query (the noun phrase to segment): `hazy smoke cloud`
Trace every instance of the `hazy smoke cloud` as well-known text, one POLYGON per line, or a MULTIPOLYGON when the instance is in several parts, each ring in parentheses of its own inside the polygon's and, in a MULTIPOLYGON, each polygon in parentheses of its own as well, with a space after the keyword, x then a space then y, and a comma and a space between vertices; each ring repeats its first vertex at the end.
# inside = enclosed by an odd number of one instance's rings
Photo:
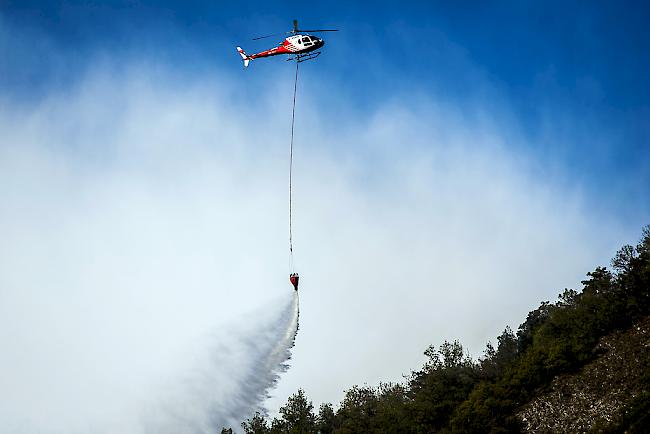
MULTIPOLYGON (((255 408, 286 355, 286 344, 274 353, 279 331, 293 330, 284 321, 294 318, 276 301, 292 289, 288 282, 287 183, 291 74, 266 78, 275 85, 269 89, 242 89, 242 83, 223 77, 179 77, 165 67, 99 68, 70 90, 54 92, 35 104, 0 106, 0 298, 0 432, 139 432, 186 426, 198 430, 237 419, 247 407, 255 408), (269 369, 257 368, 267 360, 269 369)), ((541 300, 554 297, 565 286, 576 286, 586 271, 608 259, 623 238, 612 216, 591 214, 589 200, 560 174, 538 167, 524 155, 509 152, 509 143, 524 140, 513 125, 496 121, 485 111, 465 112, 410 98, 383 105, 370 113, 341 112, 325 118, 319 111, 317 92, 305 86, 300 94, 296 136, 294 200, 296 269, 301 273, 301 328, 291 365, 269 404, 272 409, 301 386, 316 402, 341 399, 343 389, 357 383, 397 380, 421 362, 425 346, 458 337, 475 355, 508 324, 514 326, 541 300), (325 355, 342 354, 334 363, 325 355)))

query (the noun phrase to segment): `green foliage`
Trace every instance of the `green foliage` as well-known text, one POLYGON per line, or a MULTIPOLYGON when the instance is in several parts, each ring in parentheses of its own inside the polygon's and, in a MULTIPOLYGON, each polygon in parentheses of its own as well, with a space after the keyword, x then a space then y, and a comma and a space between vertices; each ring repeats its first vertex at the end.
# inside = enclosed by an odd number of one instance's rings
POLYGON ((452 343, 445 341, 437 351, 432 345, 424 352, 429 358, 422 370, 413 372, 409 381, 410 411, 414 427, 419 431, 440 430, 446 426, 454 409, 465 400, 479 380, 480 376, 479 368, 468 355, 464 354, 462 346, 457 340, 452 343))
MULTIPOLYGON (((330 403, 321 405, 317 418, 313 413, 313 406, 300 389, 280 410, 281 418, 274 420, 270 429, 259 414, 242 424, 246 433, 382 433, 386 432, 417 433, 447 432, 478 433, 518 432, 522 428, 515 415, 517 409, 546 387, 557 374, 573 372, 597 356, 595 348, 599 339, 615 330, 622 330, 650 313, 650 225, 643 228, 643 239, 635 246, 624 246, 612 260, 613 273, 600 266, 588 274, 581 292, 566 288, 555 303, 544 302, 530 313, 515 334, 508 326, 497 339, 497 346, 488 343, 483 357, 476 363, 467 355, 458 341, 444 343, 438 348, 430 345, 424 352, 428 359, 421 370, 412 372, 405 384, 381 384, 378 388, 353 386, 346 394, 337 411, 330 403)), ((650 424, 650 389, 646 387, 646 392, 634 399, 625 415, 607 427, 594 427, 605 432, 640 432, 650 424)))
MULTIPOLYGON (((514 410, 529 399, 536 391, 545 386, 558 374, 574 371, 596 356, 594 348, 599 338, 617 329, 624 329, 650 312, 648 300, 650 285, 650 227, 645 227, 643 239, 635 249, 627 246, 619 251, 612 262, 618 274, 614 275, 602 267, 597 267, 594 272, 588 273, 588 279, 582 282, 584 287, 581 293, 566 289, 555 304, 544 303, 536 310, 529 313, 526 321, 520 326, 517 334, 519 354, 501 376, 495 378, 493 383, 483 383, 473 391, 468 400, 458 407, 452 419, 452 426, 457 432, 511 431, 516 429, 516 422, 512 417, 514 410)), ((492 354, 493 350, 488 349, 487 354, 492 354)))
POLYGON ((246 434, 269 434, 269 429, 267 423, 264 417, 257 411, 254 416, 241 424, 243 429, 246 434))
POLYGON ((320 407, 318 416, 316 420, 317 426, 317 431, 322 434, 330 434, 334 432, 336 428, 336 417, 334 409, 331 403, 323 403, 320 407))
POLYGON ((508 326, 497 339, 498 345, 496 351, 490 342, 487 344, 484 356, 479 363, 481 374, 484 379, 494 379, 503 375, 504 371, 516 358, 519 352, 518 338, 508 326))
POLYGON ((407 393, 406 387, 400 384, 385 383, 380 385, 376 392, 378 401, 375 421, 379 432, 408 432, 410 424, 410 417, 407 405, 409 401, 407 393))
POLYGON ((339 427, 335 432, 344 434, 349 433, 374 432, 375 424, 374 417, 377 411, 377 395, 374 389, 366 386, 362 387, 354 386, 346 392, 344 399, 337 413, 337 418, 339 427))
POLYGON ((517 344, 519 353, 524 353, 533 342, 533 335, 539 326, 544 323, 554 309, 555 306, 546 301, 541 303, 539 308, 529 313, 525 322, 520 325, 517 332, 517 344))
POLYGON ((306 396, 303 390, 299 389, 297 393, 289 397, 286 404, 280 408, 279 412, 281 417, 273 420, 270 432, 275 433, 305 434, 309 433, 316 432, 316 418, 313 412, 313 406, 312 402, 307 400, 306 396))

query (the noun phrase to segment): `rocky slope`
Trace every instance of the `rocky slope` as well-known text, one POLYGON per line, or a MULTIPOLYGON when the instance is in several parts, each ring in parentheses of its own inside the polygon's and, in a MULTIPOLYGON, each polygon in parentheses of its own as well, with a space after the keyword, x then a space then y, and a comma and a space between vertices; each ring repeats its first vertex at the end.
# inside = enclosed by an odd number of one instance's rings
POLYGON ((596 349, 598 356, 576 373, 571 375, 561 375, 554 379, 549 389, 535 398, 521 409, 517 415, 524 425, 526 432, 587 432, 591 430, 598 431, 625 416, 635 398, 642 393, 648 393, 648 377, 650 373, 650 317, 646 317, 628 330, 611 334, 601 339, 596 349))

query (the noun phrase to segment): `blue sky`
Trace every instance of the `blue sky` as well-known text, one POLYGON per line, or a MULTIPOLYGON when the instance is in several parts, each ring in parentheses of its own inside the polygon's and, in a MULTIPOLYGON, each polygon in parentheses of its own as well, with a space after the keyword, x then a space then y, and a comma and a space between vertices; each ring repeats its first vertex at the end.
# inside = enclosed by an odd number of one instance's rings
MULTIPOLYGON (((294 294, 288 282, 287 158, 294 65, 279 58, 255 60, 246 71, 234 47, 240 45, 250 52, 270 48, 277 40, 250 41, 252 37, 287 30, 295 17, 306 27, 335 27, 342 31, 326 35, 324 52, 316 61, 301 63, 294 152, 294 252, 301 277, 300 326, 289 371, 284 374, 266 405, 272 413, 300 386, 316 402, 338 402, 351 385, 398 381, 422 364, 424 348, 458 338, 475 358, 507 325, 514 329, 542 300, 552 300, 566 287, 578 288, 586 273, 607 262, 622 244, 636 242, 641 226, 650 222, 650 110, 648 6, 607 2, 426 2, 420 3, 268 2, 38 2, 5 0, 0 7, 0 318, 0 390, 0 432, 36 432, 147 432, 181 431, 176 423, 207 427, 236 393, 246 396, 252 348, 268 340, 263 319, 273 320, 294 294), (188 410, 179 421, 166 410, 170 407, 188 410)), ((248 417, 238 413, 220 421, 248 417)))
POLYGON ((305 27, 340 27, 341 33, 326 35, 326 56, 307 67, 315 89, 328 85, 321 102, 323 113, 335 113, 340 105, 368 112, 380 102, 412 96, 448 102, 468 111, 478 101, 498 113, 507 113, 535 147, 527 150, 546 164, 561 164, 581 186, 612 195, 622 212, 650 211, 646 186, 650 185, 650 121, 650 85, 648 80, 650 37, 647 30, 650 8, 642 2, 615 4, 608 2, 415 2, 401 5, 394 2, 352 3, 248 2, 244 4, 223 2, 53 2, 5 1, 2 8, 2 24, 20 35, 4 42, 0 81, 1 94, 17 99, 38 97, 52 88, 74 84, 100 55, 114 59, 146 57, 171 64, 187 75, 216 68, 240 76, 242 87, 264 88, 274 72, 291 69, 278 59, 258 63, 244 76, 231 49, 236 43, 251 51, 268 48, 276 40, 250 41, 251 37, 287 29, 295 16, 305 27))

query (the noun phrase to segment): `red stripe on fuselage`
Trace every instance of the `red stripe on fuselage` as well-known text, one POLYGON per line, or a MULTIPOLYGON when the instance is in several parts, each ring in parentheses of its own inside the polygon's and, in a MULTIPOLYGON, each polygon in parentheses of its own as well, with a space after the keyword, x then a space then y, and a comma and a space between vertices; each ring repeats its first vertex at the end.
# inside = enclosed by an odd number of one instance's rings
POLYGON ((283 45, 276 47, 256 54, 250 55, 249 58, 254 59, 256 58, 267 57, 283 54, 290 54, 293 52, 288 49, 287 49, 285 45, 283 45))

